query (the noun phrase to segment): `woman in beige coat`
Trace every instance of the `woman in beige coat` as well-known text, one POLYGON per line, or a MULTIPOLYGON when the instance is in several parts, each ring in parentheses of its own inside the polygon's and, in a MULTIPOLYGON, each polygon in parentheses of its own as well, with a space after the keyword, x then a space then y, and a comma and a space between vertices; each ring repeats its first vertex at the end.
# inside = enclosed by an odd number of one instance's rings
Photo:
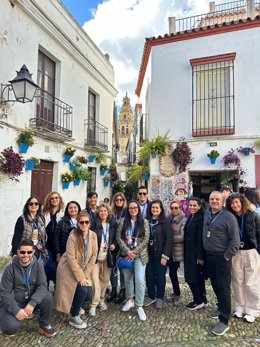
POLYGON ((67 242, 66 251, 63 255, 58 265, 56 280, 56 287, 54 299, 56 310, 63 312, 72 316, 69 324, 78 329, 83 329, 87 327, 86 323, 79 316, 80 307, 86 299, 91 299, 91 273, 96 261, 98 249, 97 240, 97 236, 93 231, 89 230, 90 220, 89 214, 85 211, 81 211, 78 215, 77 220, 77 226, 71 233, 67 242))

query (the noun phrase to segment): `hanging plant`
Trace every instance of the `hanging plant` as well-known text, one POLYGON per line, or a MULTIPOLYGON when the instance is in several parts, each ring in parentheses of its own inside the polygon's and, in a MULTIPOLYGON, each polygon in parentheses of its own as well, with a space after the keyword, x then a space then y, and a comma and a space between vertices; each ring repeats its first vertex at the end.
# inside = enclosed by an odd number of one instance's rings
POLYGON ((4 174, 8 175, 9 179, 19 182, 18 177, 23 173, 23 169, 25 164, 23 157, 19 155, 20 154, 14 152, 12 147, 8 147, 1 152, 0 159, 0 169, 4 174))
POLYGON ((139 180, 143 180, 145 174, 149 174, 150 173, 149 166, 135 165, 130 168, 130 174, 128 178, 129 181, 133 183, 138 183, 139 180))
POLYGON ((169 129, 164 135, 160 135, 158 130, 155 137, 149 140, 145 140, 140 146, 142 146, 138 152, 139 161, 140 160, 145 162, 150 159, 150 156, 154 157, 157 155, 164 155, 170 140, 169 129))
POLYGON ((241 161, 237 154, 236 155, 235 150, 231 149, 223 158, 222 160, 223 160, 224 167, 229 168, 234 168, 234 165, 237 168, 239 168, 241 164, 241 161))
POLYGON ((178 173, 181 173, 186 171, 187 170, 187 166, 193 161, 191 149, 187 143, 185 142, 178 142, 176 145, 175 149, 173 151, 172 155, 174 164, 178 169, 178 173))
POLYGON ((28 144, 30 146, 32 146, 34 143, 34 138, 33 138, 35 134, 33 130, 27 128, 24 130, 19 131, 16 140, 18 144, 22 144, 20 143, 28 144))

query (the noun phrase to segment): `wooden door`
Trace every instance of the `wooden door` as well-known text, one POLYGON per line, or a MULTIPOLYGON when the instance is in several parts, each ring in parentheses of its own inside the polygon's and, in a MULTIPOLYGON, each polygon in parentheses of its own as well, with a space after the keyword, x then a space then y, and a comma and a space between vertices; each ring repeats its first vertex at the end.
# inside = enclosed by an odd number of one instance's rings
POLYGON ((50 192, 52 191, 53 168, 53 162, 46 161, 42 160, 40 164, 36 166, 34 170, 32 171, 31 188, 31 196, 36 196, 42 204, 43 204, 45 196, 50 192))

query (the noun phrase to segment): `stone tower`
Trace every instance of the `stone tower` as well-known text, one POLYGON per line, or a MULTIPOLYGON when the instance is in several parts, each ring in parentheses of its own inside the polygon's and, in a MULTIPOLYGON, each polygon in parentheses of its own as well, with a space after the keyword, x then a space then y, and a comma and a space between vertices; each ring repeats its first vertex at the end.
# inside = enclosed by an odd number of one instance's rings
POLYGON ((132 131, 133 125, 133 115, 129 97, 128 97, 126 92, 126 96, 123 99, 123 104, 122 104, 120 113, 119 118, 119 135, 120 153, 125 152, 129 137, 132 131))

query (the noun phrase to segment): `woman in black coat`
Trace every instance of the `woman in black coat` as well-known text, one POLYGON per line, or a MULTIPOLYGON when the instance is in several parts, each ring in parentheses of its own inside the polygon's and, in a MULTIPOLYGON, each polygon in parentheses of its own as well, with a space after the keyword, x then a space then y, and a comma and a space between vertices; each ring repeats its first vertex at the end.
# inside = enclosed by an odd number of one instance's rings
POLYGON ((203 212, 201 209, 201 202, 199 198, 195 197, 191 197, 189 200, 189 210, 191 214, 188 218, 184 228, 184 272, 185 280, 188 284, 191 290, 193 297, 193 301, 186 305, 187 309, 191 310, 195 310, 204 307, 207 303, 205 286, 204 267, 204 257, 202 237, 203 221, 203 212))
POLYGON ((161 200, 155 200, 151 202, 149 213, 152 215, 149 221, 150 225, 150 237, 148 247, 149 260, 146 269, 146 281, 148 296, 145 300, 144 306, 148 306, 156 302, 156 308, 160 310, 163 306, 163 300, 165 292, 167 264, 172 252, 172 234, 170 224, 166 218, 163 206, 161 200))

